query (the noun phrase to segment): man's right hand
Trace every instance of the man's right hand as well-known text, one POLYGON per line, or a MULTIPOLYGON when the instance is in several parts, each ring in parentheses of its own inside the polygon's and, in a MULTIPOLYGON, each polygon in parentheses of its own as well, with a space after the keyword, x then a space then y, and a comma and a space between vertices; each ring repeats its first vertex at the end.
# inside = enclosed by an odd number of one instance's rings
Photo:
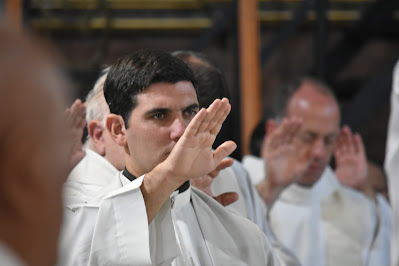
POLYGON ((221 161, 235 150, 236 144, 232 141, 227 141, 214 150, 212 150, 212 145, 222 126, 222 124, 231 110, 231 106, 227 98, 223 98, 222 100, 218 99, 213 102, 207 109, 201 109, 199 113, 192 120, 166 160, 160 164, 164 164, 169 173, 173 175, 180 185, 189 179, 201 177, 215 170, 221 161))
POLYGON ((305 156, 299 155, 296 144, 297 135, 303 122, 299 119, 294 117, 292 118, 285 118, 281 124, 268 135, 265 138, 262 148, 262 156, 266 165, 266 177, 257 187, 257 189, 268 206, 271 206, 283 189, 297 180, 303 175, 311 160, 305 156))

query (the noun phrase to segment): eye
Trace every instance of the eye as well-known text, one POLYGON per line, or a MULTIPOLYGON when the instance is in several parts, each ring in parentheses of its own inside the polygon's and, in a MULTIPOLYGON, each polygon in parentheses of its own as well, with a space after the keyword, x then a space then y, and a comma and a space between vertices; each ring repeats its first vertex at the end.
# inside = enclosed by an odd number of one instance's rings
POLYGON ((326 137, 324 141, 324 142, 326 146, 330 146, 334 144, 336 140, 336 136, 328 136, 330 137, 326 137))
POLYGON ((194 116, 198 113, 198 110, 196 109, 190 109, 186 111, 186 115, 189 117, 194 116))
POLYGON ((157 113, 155 114, 154 114, 153 118, 157 120, 160 120, 164 118, 165 116, 165 114, 163 113, 157 113))
POLYGON ((299 134, 299 136, 298 136, 300 141, 306 144, 309 144, 313 142, 314 140, 314 136, 313 136, 310 134, 299 134))

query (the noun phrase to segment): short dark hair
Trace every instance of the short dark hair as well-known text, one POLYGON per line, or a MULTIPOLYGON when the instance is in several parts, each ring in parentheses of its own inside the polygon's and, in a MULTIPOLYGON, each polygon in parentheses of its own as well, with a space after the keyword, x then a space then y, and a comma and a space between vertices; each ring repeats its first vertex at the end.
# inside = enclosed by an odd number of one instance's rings
POLYGON ((304 83, 310 83, 314 84, 318 92, 331 96, 338 103, 337 99, 334 93, 328 85, 317 79, 312 77, 302 77, 295 80, 281 87, 275 92, 274 97, 272 104, 272 109, 273 117, 278 120, 284 118, 287 114, 287 108, 290 101, 292 97, 299 89, 304 83))
POLYGON ((179 59, 174 57, 168 53, 160 50, 142 49, 118 59, 116 63, 111 66, 106 80, 104 86, 104 95, 110 109, 111 113, 121 115, 127 128, 130 114, 137 104, 137 94, 144 92, 150 85, 161 82, 174 83, 181 81, 190 81, 193 85, 198 98, 198 87, 193 74, 189 67, 179 59))
POLYGON ((230 95, 226 81, 223 73, 205 54, 197 52, 191 51, 177 51, 172 53, 172 55, 180 59, 190 67, 193 72, 196 79, 198 83, 199 93, 199 102, 200 106, 206 108, 216 99, 225 97, 230 99, 230 95))
POLYGON ((261 120, 257 125, 252 132, 250 139, 250 147, 249 145, 250 150, 250 154, 251 154, 258 157, 262 157, 261 152, 263 143, 266 133, 266 121, 265 119, 261 119, 261 120))
MULTIPOLYGON (((193 72, 198 84, 198 97, 200 106, 206 108, 216 99, 226 98, 230 98, 230 94, 227 85, 223 72, 218 68, 216 64, 209 59, 205 54, 199 52, 189 51, 177 51, 172 53, 172 55, 180 59, 188 65, 193 72)), ((228 116, 224 122, 223 125, 212 146, 215 149, 227 140, 234 140, 234 122, 231 116, 228 116)))

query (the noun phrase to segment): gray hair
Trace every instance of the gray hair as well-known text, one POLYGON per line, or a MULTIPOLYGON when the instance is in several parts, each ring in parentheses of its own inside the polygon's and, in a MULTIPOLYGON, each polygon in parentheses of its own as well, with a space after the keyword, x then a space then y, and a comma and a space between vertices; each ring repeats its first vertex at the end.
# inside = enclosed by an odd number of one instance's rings
MULTIPOLYGON (((110 110, 108 105, 104 97, 103 87, 109 70, 111 68, 107 67, 102 71, 102 75, 98 78, 92 90, 88 94, 86 98, 86 120, 87 126, 91 120, 99 120, 105 127, 105 120, 109 113, 110 115, 110 110)), ((86 141, 87 145, 90 140, 90 135, 88 135, 86 141)))
POLYGON ((102 71, 102 75, 98 78, 92 90, 88 94, 86 98, 86 119, 87 125, 90 121, 95 120, 104 121, 108 114, 110 113, 108 105, 105 100, 103 90, 104 84, 108 74, 109 66, 102 71))

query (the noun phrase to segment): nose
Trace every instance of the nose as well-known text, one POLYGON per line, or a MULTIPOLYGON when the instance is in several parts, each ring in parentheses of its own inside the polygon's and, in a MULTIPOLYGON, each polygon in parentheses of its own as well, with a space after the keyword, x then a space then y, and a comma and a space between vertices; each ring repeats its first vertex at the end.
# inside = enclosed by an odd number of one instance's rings
POLYGON ((176 142, 178 141, 183 134, 187 126, 187 125, 183 118, 181 117, 177 117, 173 122, 171 126, 170 137, 170 139, 175 141, 176 142))
POLYGON ((324 158, 325 154, 326 154, 326 150, 323 139, 320 138, 315 141, 312 148, 312 152, 313 158, 317 159, 321 159, 324 158))

